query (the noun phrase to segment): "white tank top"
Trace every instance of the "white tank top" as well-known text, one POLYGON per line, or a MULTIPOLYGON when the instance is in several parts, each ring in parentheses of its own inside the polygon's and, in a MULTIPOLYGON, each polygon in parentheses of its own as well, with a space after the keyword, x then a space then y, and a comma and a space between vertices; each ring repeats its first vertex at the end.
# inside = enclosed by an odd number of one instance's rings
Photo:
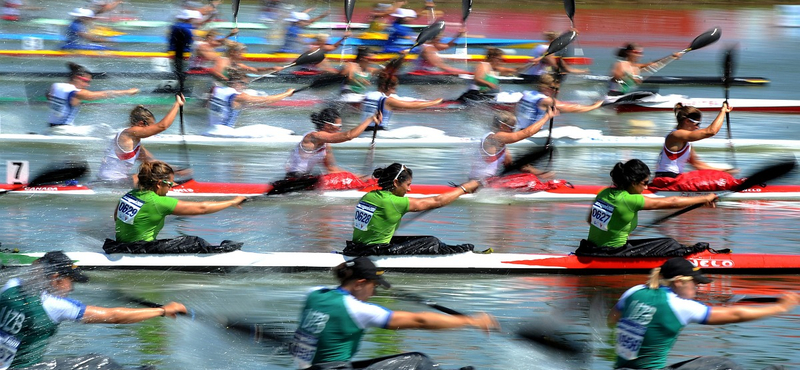
POLYGON ((241 110, 232 108, 234 100, 239 93, 233 87, 214 87, 209 102, 209 120, 210 126, 221 125, 227 126, 233 128, 241 110))
POLYGON ((670 172, 676 174, 682 174, 685 166, 691 155, 692 147, 691 143, 687 142, 684 148, 677 152, 670 151, 664 145, 663 147, 658 162, 656 172, 670 172))
MULTIPOLYGON (((377 91, 372 91, 365 94, 362 104, 362 121, 374 115, 380 107, 383 116, 381 125, 384 129, 388 129, 391 116, 393 112, 385 107, 385 101, 387 97, 384 93, 377 91)), ((375 123, 371 123, 368 127, 374 127, 375 123)))
POLYGON ((484 149, 485 141, 489 136, 495 134, 492 132, 485 134, 481 141, 477 153, 473 162, 469 177, 471 179, 482 179, 495 176, 499 173, 500 166, 504 163, 506 152, 506 148, 504 147, 494 154, 490 154, 484 149))
POLYGON ((98 177, 102 180, 111 181, 115 181, 128 179, 138 157, 140 150, 140 142, 130 151, 126 151, 119 146, 119 137, 124 130, 122 130, 112 139, 110 144, 107 149, 98 172, 98 177))
MULTIPOLYGON (((323 163, 326 153, 327 145, 323 145, 318 148, 311 151, 305 150, 302 146, 302 141, 290 152, 290 156, 286 165, 286 172, 289 173, 295 172, 297 173, 310 174, 314 167, 318 164, 323 163)), ((305 134, 304 138, 308 135, 314 131, 305 134)))
POLYGON ((76 116, 81 105, 71 106, 70 100, 79 89, 73 85, 68 83, 54 83, 51 88, 47 96, 51 112, 48 122, 51 125, 73 125, 76 116))
POLYGON ((546 114, 546 111, 540 108, 539 104, 542 99, 547 98, 547 96, 537 91, 530 91, 524 91, 522 97, 516 106, 517 129, 521 130, 526 128, 540 119, 546 114))

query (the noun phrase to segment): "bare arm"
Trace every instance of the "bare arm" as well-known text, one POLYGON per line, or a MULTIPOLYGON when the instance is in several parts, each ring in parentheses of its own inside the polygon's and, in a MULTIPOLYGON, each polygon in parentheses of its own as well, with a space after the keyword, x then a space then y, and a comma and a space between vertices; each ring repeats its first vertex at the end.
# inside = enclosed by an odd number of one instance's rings
POLYGON ((164 118, 155 124, 146 126, 134 126, 124 130, 124 134, 140 139, 149 137, 165 131, 170 127, 179 111, 180 107, 185 103, 185 99, 182 94, 176 96, 176 101, 173 105, 170 110, 164 118))
POLYGON ((409 212, 416 212, 439 208, 451 203, 461 196, 467 193, 473 193, 480 187, 480 183, 476 180, 472 180, 461 185, 464 189, 457 187, 450 191, 433 197, 419 198, 409 198, 409 212))
POLYGON ((444 99, 429 100, 415 101, 408 101, 397 99, 393 97, 388 97, 385 102, 388 107, 392 110, 403 109, 416 109, 430 107, 440 104, 444 99))
POLYGON ((240 207, 241 204, 246 198, 242 196, 238 196, 229 200, 221 201, 207 201, 199 202, 183 201, 179 200, 172 214, 175 215, 201 215, 214 213, 232 206, 240 207))
POLYGON ((186 307, 183 304, 172 302, 162 307, 152 308, 130 308, 120 307, 110 308, 95 306, 87 306, 81 322, 86 323, 128 324, 144 321, 152 318, 164 316, 172 318, 175 318, 178 313, 187 313, 186 307))
POLYGON ((670 143, 669 140, 674 139, 686 142, 690 142, 697 141, 714 136, 720 131, 725 118, 725 113, 731 111, 731 108, 724 104, 717 116, 712 123, 712 124, 704 128, 691 131, 689 130, 675 130, 667 138, 668 142, 666 143, 669 147, 670 143))
POLYGON ((454 316, 431 312, 418 312, 394 311, 386 329, 398 330, 396 329, 444 329, 459 328, 469 326, 475 327, 487 332, 491 330, 499 330, 500 326, 494 317, 486 313, 482 313, 471 316, 454 316))
POLYGON ((494 134, 494 138, 498 141, 504 144, 511 144, 532 136, 538 132, 550 119, 558 114, 558 110, 547 109, 547 113, 538 121, 522 130, 511 132, 498 132, 494 134))
POLYGON ((263 96, 255 96, 244 93, 238 94, 235 99, 236 102, 242 104, 269 104, 274 103, 292 95, 295 89, 289 89, 284 92, 275 95, 263 96))
POLYGON ((83 101, 91 101, 103 99, 109 99, 121 96, 130 95, 134 95, 138 93, 140 89, 134 88, 124 90, 114 90, 96 91, 92 91, 84 89, 79 90, 75 93, 74 98, 83 101))
POLYGON ((556 106, 560 112, 573 113, 583 113, 588 112, 601 107, 603 102, 602 100, 598 101, 591 105, 584 105, 572 103, 567 103, 560 101, 556 100, 556 106))
POLYGON ((381 120, 380 118, 381 114, 377 112, 377 114, 366 118, 365 120, 356 127, 345 132, 340 132, 332 133, 320 131, 315 133, 315 139, 319 145, 319 143, 325 144, 326 143, 342 143, 353 139, 359 136, 371 123, 380 124, 381 120))
POLYGON ((714 202, 717 198, 717 194, 707 194, 707 195, 687 197, 681 196, 677 196, 662 198, 658 198, 644 197, 644 210, 682 208, 698 204, 705 204, 712 207, 716 204, 714 202))
POLYGON ((758 306, 753 305, 749 306, 745 305, 738 306, 712 307, 711 311, 707 324, 713 325, 717 325, 750 321, 766 317, 790 312, 800 301, 800 295, 792 292, 782 295, 777 304, 758 306))

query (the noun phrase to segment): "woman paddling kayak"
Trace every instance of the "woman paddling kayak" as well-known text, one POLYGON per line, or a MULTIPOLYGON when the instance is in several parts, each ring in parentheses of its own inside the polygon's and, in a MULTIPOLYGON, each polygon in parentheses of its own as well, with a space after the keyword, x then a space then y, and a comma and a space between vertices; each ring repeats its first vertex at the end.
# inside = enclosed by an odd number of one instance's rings
POLYGON ((290 156, 286 164, 286 175, 284 179, 274 182, 270 195, 317 188, 332 190, 358 189, 368 186, 358 175, 343 170, 336 166, 331 144, 346 142, 357 137, 372 123, 380 124, 380 112, 367 118, 359 125, 345 132, 341 132, 342 122, 340 114, 335 108, 325 108, 321 112, 311 114, 311 120, 317 129, 306 134, 297 146, 290 152, 290 156), (312 170, 319 165, 324 167, 324 175, 314 175, 312 170))
POLYGON ((106 239, 103 248, 106 253, 166 254, 171 253, 212 253, 227 252, 240 249, 242 244, 225 240, 218 246, 213 246, 198 236, 183 236, 171 239, 156 239, 164 225, 165 217, 170 214, 179 216, 211 214, 233 206, 239 208, 245 197, 239 196, 223 201, 190 202, 167 197, 167 192, 175 186, 173 169, 162 161, 142 162, 138 175, 138 184, 136 189, 130 191, 121 198, 114 212, 116 240, 106 239))
POLYGON ((172 302, 161 307, 147 308, 104 307, 88 305, 67 296, 72 292, 74 283, 83 283, 89 280, 82 270, 67 255, 60 251, 51 251, 34 261, 31 269, 26 276, 12 278, 5 283, 0 292, 0 310, 3 314, 2 334, 4 355, 0 361, 0 368, 9 368, 17 369, 32 366, 37 369, 121 369, 121 366, 106 356, 92 355, 87 356, 55 358, 42 363, 49 339, 56 334, 61 323, 70 321, 86 324, 102 323, 107 324, 130 324, 160 317, 176 318, 178 313, 187 313, 187 309, 183 304, 172 302))
POLYGON ((67 64, 69 71, 69 81, 65 83, 53 83, 47 95, 51 112, 48 122, 50 127, 49 133, 53 135, 65 135, 88 136, 99 127, 96 126, 75 126, 74 123, 82 102, 113 98, 126 95, 136 95, 140 89, 134 88, 123 90, 91 91, 87 89, 92 81, 92 74, 83 66, 71 62, 67 64))
MULTIPOLYGON (((699 284, 705 284, 712 282, 687 260, 678 257, 667 260, 660 268, 653 269, 647 284, 637 285, 624 293, 608 315, 608 325, 616 325, 616 351, 617 357, 615 369, 659 369, 692 370, 717 369, 744 370, 726 357, 704 356, 666 367, 668 354, 683 328, 690 323, 697 323, 707 325, 718 325, 744 322, 791 312, 800 302, 800 295, 790 292, 782 295, 777 304, 763 305, 708 306, 695 300, 699 284)), ((771 366, 764 369, 783 369, 771 366)))
POLYGON ((574 253, 580 256, 649 257, 661 257, 682 256, 708 249, 708 243, 698 243, 692 246, 683 245, 671 238, 635 239, 628 239, 630 233, 634 231, 638 225, 638 211, 643 210, 682 208, 697 204, 703 204, 714 207, 717 194, 711 194, 687 197, 677 196, 661 198, 646 197, 641 194, 647 189, 651 171, 646 164, 636 158, 624 163, 618 162, 610 173, 614 186, 602 190, 596 197, 587 220, 590 226, 587 239, 581 240, 580 246, 574 253))
POLYGON ((494 100, 496 95, 500 92, 498 75, 513 75, 529 67, 529 63, 519 68, 510 68, 502 66, 504 52, 498 48, 492 47, 487 50, 485 61, 479 62, 475 68, 474 75, 474 79, 467 92, 464 93, 457 99, 465 103, 479 101, 494 100))
POLYGON ((333 273, 340 284, 336 289, 322 288, 313 291, 307 296, 293 343, 290 349, 298 369, 315 370, 354 369, 371 369, 394 370, 406 369, 433 370, 439 368, 425 355, 418 352, 406 353, 368 360, 350 362, 360 346, 366 328, 380 328, 393 330, 406 329, 447 329, 473 326, 486 332, 499 329, 499 325, 493 316, 483 313, 470 316, 447 315, 431 312, 417 312, 395 311, 367 302, 373 295, 378 285, 388 289, 392 286, 383 277, 384 271, 378 269, 368 257, 358 257, 333 268, 333 273))
POLYGON ((677 127, 667 135, 659 157, 655 175, 651 187, 661 190, 696 191, 714 191, 727 190, 739 184, 740 180, 734 178, 730 175, 739 171, 735 169, 725 169, 712 166, 700 160, 691 143, 712 137, 717 134, 722 127, 725 115, 733 109, 725 102, 712 123, 704 128, 700 128, 702 117, 701 111, 694 107, 677 103, 674 110, 677 123, 677 127), (685 172, 685 168, 688 163, 696 169, 696 171, 685 172))
POLYGON ((98 172, 99 180, 110 185, 129 186, 137 184, 136 176, 131 177, 131 172, 137 160, 146 161, 151 161, 155 160, 151 153, 141 145, 141 140, 158 134, 168 129, 172 124, 179 110, 185 103, 185 99, 182 94, 177 94, 175 103, 163 119, 156 123, 153 113, 140 104, 132 110, 129 117, 129 127, 122 130, 115 135, 107 149, 98 172))
POLYGON ((560 88, 560 84, 552 74, 546 74, 540 76, 538 80, 538 86, 536 90, 528 90, 524 91, 521 99, 516 105, 515 111, 518 129, 522 130, 540 120, 546 113, 550 107, 554 106, 560 113, 582 113, 591 111, 598 108, 602 105, 603 101, 601 100, 591 105, 583 105, 572 103, 567 103, 557 100, 556 96, 560 88))
MULTIPOLYGON (((629 43, 617 51, 617 57, 621 59, 616 61, 612 67, 610 75, 608 96, 617 96, 626 94, 636 89, 643 81, 641 74, 641 69, 663 63, 663 59, 658 60, 648 63, 638 63, 643 53, 643 48, 635 43, 629 43)), ((676 59, 680 58, 680 53, 675 53, 667 57, 676 59)))
POLYGON ((399 226, 402 216, 408 212, 419 212, 442 207, 453 202, 462 195, 475 192, 481 185, 476 179, 462 184, 451 191, 433 197, 417 198, 404 197, 410 190, 413 175, 411 169, 400 163, 394 163, 388 167, 375 169, 372 176, 378 179, 378 186, 382 189, 371 191, 362 197, 357 206, 355 211, 352 241, 347 241, 343 254, 350 256, 430 254, 450 254, 468 252, 474 249, 473 244, 447 245, 434 236, 394 236, 395 232, 399 226))
POLYGON ((377 91, 370 92, 364 95, 362 106, 362 119, 374 116, 379 110, 382 115, 382 123, 379 125, 371 124, 370 129, 387 130, 392 114, 394 110, 411 109, 418 109, 430 107, 440 104, 443 99, 429 100, 410 100, 401 98, 396 95, 397 88, 399 84, 398 78, 394 75, 384 71, 379 74, 377 84, 377 91))
POLYGON ((371 65, 371 60, 375 53, 367 46, 358 46, 356 58, 352 61, 346 62, 339 72, 342 75, 346 78, 342 85, 340 92, 341 95, 354 94, 364 94, 368 86, 372 84, 372 77, 378 73, 378 69, 371 65))

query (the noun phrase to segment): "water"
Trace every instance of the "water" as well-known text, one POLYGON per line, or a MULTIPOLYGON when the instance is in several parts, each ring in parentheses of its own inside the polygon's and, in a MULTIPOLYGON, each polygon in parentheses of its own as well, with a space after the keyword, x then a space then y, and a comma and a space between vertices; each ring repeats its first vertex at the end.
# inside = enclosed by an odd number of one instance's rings
MULTIPOLYGON (((504 332, 487 335, 473 330, 369 332, 359 354, 359 359, 406 351, 423 351, 449 368, 472 365, 480 369, 607 369, 613 365, 613 339, 604 322, 607 311, 625 289, 646 279, 643 275, 574 277, 570 276, 434 275, 389 272, 392 284, 464 312, 488 311, 499 317, 504 332), (588 362, 567 358, 513 335, 522 323, 556 321, 565 335, 595 348, 588 362)), ((129 305, 122 293, 159 302, 180 301, 197 310, 195 322, 183 317, 174 322, 162 319, 134 325, 64 325, 48 349, 51 356, 104 353, 129 366, 152 364, 164 369, 291 369, 291 361, 276 343, 254 343, 246 336, 224 328, 220 321, 240 319, 293 325, 308 288, 334 283, 326 272, 196 274, 169 272, 92 272, 93 282, 78 286, 73 296, 90 304, 105 306, 129 305)), ((738 75, 770 77, 772 84, 764 88, 732 88, 731 98, 798 99, 794 62, 800 55, 796 30, 771 27, 772 12, 764 9, 700 10, 696 11, 599 9, 585 12, 579 8, 575 23, 581 33, 578 46, 593 60, 592 73, 603 74, 612 62, 612 49, 630 40, 644 44, 646 61, 684 49, 695 36, 717 24, 725 30, 722 42, 691 53, 660 71, 660 75, 719 75, 721 50, 732 42, 740 43, 738 75), (629 29, 643 31, 619 35, 619 27, 605 27, 611 14, 626 21, 629 29)), ((519 203, 484 191, 473 201, 460 201, 401 226, 400 234, 435 235, 452 244, 469 242, 501 252, 540 253, 569 253, 586 234, 588 203, 519 203)), ((161 236, 198 235, 215 243, 227 238, 245 242, 244 250, 323 252, 341 249, 350 232, 353 201, 301 195, 248 203, 241 209, 228 209, 213 215, 169 218, 161 236)), ((112 213, 117 200, 113 195, 73 198, 49 196, 0 196, 2 247, 34 251, 61 249, 72 251, 99 251, 104 238, 113 236, 112 213)), ((659 229, 637 231, 636 237, 673 236, 684 242, 706 241, 716 248, 730 248, 739 253, 797 254, 799 205, 795 202, 724 202, 716 209, 699 209, 673 219, 659 229)), ((800 341, 795 335, 797 313, 756 322, 716 327, 695 325, 685 328, 670 357, 672 363, 700 355, 730 355, 749 369, 779 362, 789 367, 800 365, 800 341)), ((263 183, 280 178, 288 152, 235 148, 190 151, 196 180, 263 183)), ((415 170, 415 184, 438 184, 466 179, 469 149, 390 149, 378 147, 374 161, 378 166, 400 161, 415 170)), ((658 153, 651 150, 575 149, 559 151, 554 163, 557 177, 579 184, 609 184, 608 172, 615 162, 637 157, 653 165, 658 153)), ((561 9, 544 11, 532 22, 529 9, 515 13, 475 8, 470 18, 470 33, 496 37, 537 37, 540 30, 567 28, 568 22, 561 9)), ((607 135, 665 135, 675 124, 669 112, 628 115, 589 113, 557 116, 555 124, 602 130, 607 135)), ((774 276, 719 276, 699 293, 702 300, 719 304, 732 294, 774 294, 800 285, 799 275, 774 276)), ((420 123, 441 129, 450 135, 476 137, 484 134, 491 112, 474 110, 451 113, 395 114, 394 127, 420 123)), ((732 118, 733 138, 796 139, 796 116, 734 112, 732 118)), ((85 157, 96 171, 105 145, 70 147, 0 145, 0 160, 30 160, 33 173, 55 160, 75 154, 85 157)), ((0 133, 42 132, 47 113, 45 104, 0 104, 0 133)), ((239 125, 265 123, 302 133, 311 129, 307 109, 253 109, 240 116, 239 125)), ((131 105, 84 105, 78 124, 105 123, 116 129, 125 126, 131 105)), ((2 69, 62 71, 65 60, 1 58, 2 69)), ((430 98, 459 96, 465 86, 402 86, 399 94, 430 98)), ((148 70, 147 62, 85 59, 94 71, 148 70)), ((780 152, 737 152, 736 162, 747 175, 780 152)), ((191 104, 184 109, 187 133, 201 133, 207 124, 205 107, 191 104)), ((335 149, 338 165, 359 173, 364 173, 364 151, 335 149)), ((390 292, 381 291, 375 302, 397 310, 426 310, 426 306, 393 297, 390 292)), ((663 87, 660 92, 720 98, 722 87, 663 87)), ((562 99, 590 102, 599 86, 567 84, 562 99)), ((92 89, 123 88, 150 84, 129 80, 95 80, 92 89)), ((26 94, 22 81, 2 80, 1 98, 26 94)), ((42 16, 57 17, 76 6, 77 2, 56 2, 42 16)), ((730 163, 729 152, 708 151, 699 153, 706 162, 730 163)), ((164 21, 169 15, 154 4, 136 4, 141 14, 152 14, 164 21)), ((175 162, 180 156, 178 147, 154 151, 155 157, 175 162)), ((258 14, 254 7, 244 6, 239 21, 254 21, 258 14)), ((641 214, 643 225, 667 213, 654 211, 641 214)), ((315 91, 302 97, 334 97, 335 91, 315 91)), ((292 85, 263 86, 273 94, 292 85)), ((347 114, 346 127, 358 123, 357 114, 347 114)), ((159 119, 169 107, 152 106, 159 119)), ((799 183, 794 173, 781 182, 799 183)), ((2 24, 3 32, 15 31, 14 25, 2 24)), ((177 121, 167 133, 179 134, 177 121)), ((524 86, 503 86, 512 92, 524 86)))

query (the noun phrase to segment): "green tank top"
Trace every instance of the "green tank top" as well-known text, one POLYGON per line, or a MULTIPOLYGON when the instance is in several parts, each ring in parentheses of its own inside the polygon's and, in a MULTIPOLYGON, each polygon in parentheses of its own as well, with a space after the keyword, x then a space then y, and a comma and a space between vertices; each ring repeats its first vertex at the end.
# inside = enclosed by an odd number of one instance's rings
POLYGON ((50 319, 46 313, 39 296, 30 296, 24 293, 18 284, 5 290, 0 294, 0 320, 2 320, 0 330, 0 367, 9 365, 6 361, 11 361, 10 357, 16 350, 13 360, 10 364, 11 368, 19 368, 31 366, 41 361, 50 337, 56 334, 58 325, 50 319))
MULTIPOLYGON (((499 80, 497 76, 497 72, 495 71, 491 71, 485 75, 484 79, 488 82, 493 83, 491 84, 497 85, 499 84, 499 80)), ((480 86, 479 91, 482 92, 490 92, 494 90, 487 86, 480 86)))
POLYGON ((361 71, 363 72, 358 72, 354 73, 354 78, 350 80, 347 87, 354 93, 359 94, 364 94, 367 88, 367 83, 371 76, 369 72, 365 72, 361 71))
POLYGON ((403 215, 408 212, 410 203, 409 199, 405 197, 399 197, 388 191, 380 190, 372 191, 363 196, 356 207, 352 241, 365 244, 386 244, 390 242, 394 233, 399 225, 403 215))
POLYGON ((166 215, 172 214, 179 200, 173 198, 157 195, 154 191, 132 190, 120 199, 116 213, 116 241, 121 242, 153 241, 164 226, 164 220, 166 215))
POLYGON ((598 194, 592 206, 590 217, 590 228, 587 240, 598 246, 615 247, 622 247, 627 243, 628 235, 638 226, 638 211, 644 208, 644 197, 640 194, 631 194, 624 190, 613 188, 606 188, 598 194))

